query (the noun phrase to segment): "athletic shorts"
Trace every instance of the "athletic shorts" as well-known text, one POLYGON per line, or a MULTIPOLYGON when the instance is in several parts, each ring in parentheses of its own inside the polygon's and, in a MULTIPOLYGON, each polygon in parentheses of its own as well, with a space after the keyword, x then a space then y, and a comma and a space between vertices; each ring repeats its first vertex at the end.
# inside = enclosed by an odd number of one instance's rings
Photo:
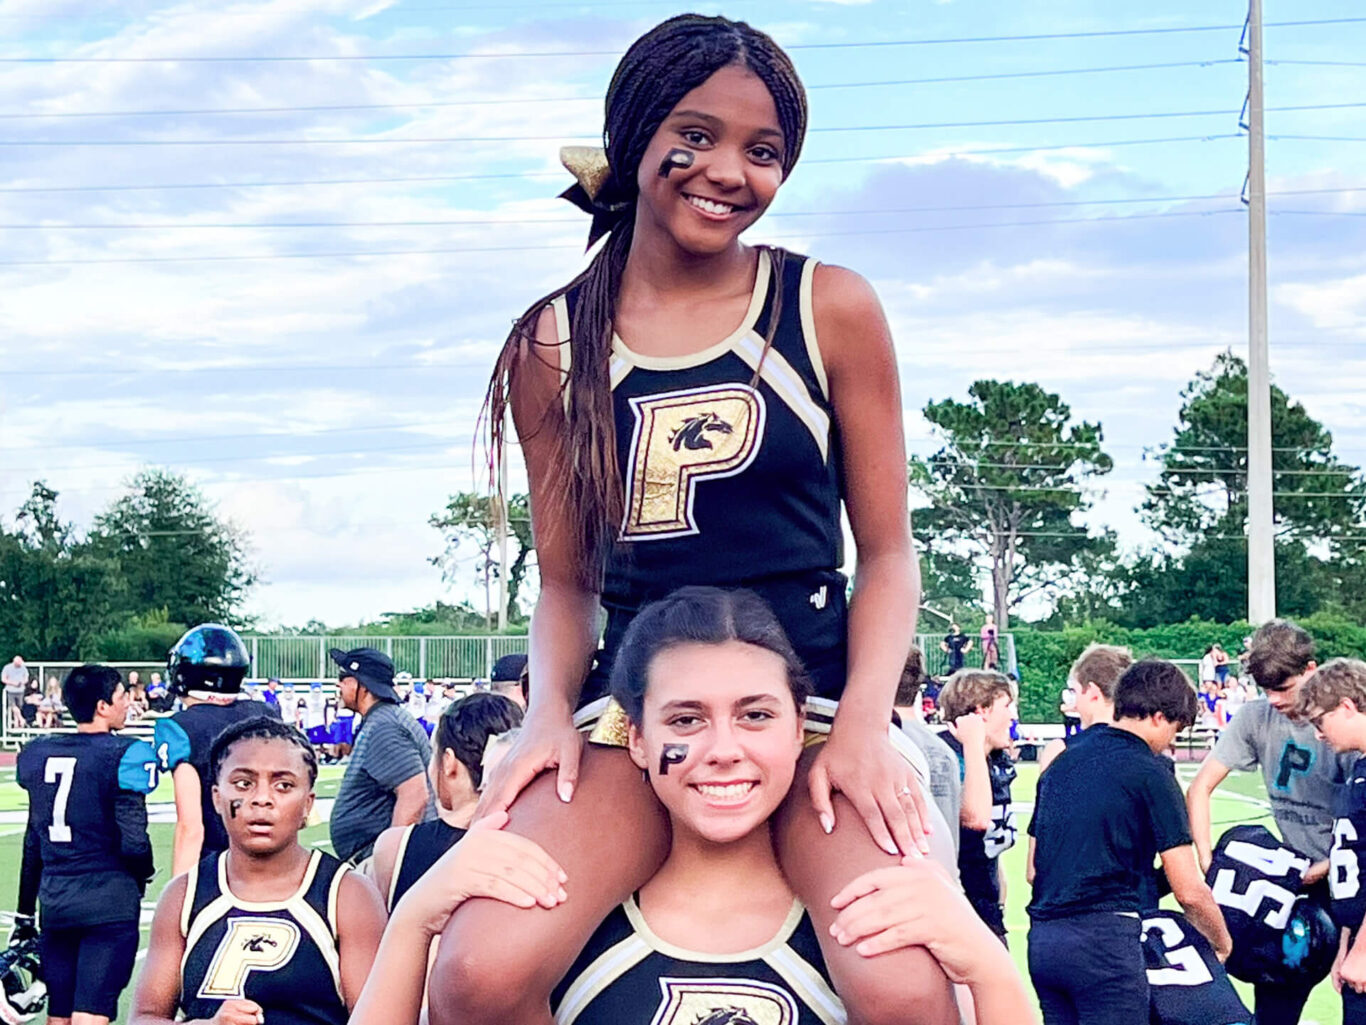
POLYGON ((311 744, 320 745, 331 743, 330 734, 331 732, 327 726, 315 726, 307 729, 306 734, 307 738, 311 744))
POLYGON ((75 1011, 112 1019, 117 1017, 119 998, 131 979, 139 943, 139 928, 136 920, 82 927, 57 929, 45 928, 40 932, 41 975, 48 988, 48 1016, 58 1018, 70 1018, 75 1011))

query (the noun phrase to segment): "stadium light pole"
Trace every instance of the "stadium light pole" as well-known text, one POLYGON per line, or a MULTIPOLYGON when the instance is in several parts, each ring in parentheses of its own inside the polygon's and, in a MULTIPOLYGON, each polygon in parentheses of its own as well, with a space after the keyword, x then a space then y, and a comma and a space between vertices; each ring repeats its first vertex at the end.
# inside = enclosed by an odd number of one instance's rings
POLYGON ((1248 458, 1248 621, 1256 625, 1276 617, 1274 530, 1267 289, 1265 155, 1263 71, 1262 0, 1249 0, 1247 53, 1249 70, 1248 107, 1249 154, 1248 182, 1249 252, 1248 458))

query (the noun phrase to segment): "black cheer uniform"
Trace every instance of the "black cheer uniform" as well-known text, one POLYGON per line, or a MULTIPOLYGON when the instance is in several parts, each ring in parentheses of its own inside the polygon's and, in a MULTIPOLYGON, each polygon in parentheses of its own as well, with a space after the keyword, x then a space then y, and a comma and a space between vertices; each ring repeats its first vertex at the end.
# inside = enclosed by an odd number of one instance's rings
POLYGON ((386 900, 387 908, 391 913, 403 896, 441 856, 466 834, 466 830, 451 826, 439 819, 433 820, 405 827, 400 842, 386 900))
MULTIPOLYGON (((581 695, 585 705, 606 694, 612 656, 633 616, 642 606, 686 584, 752 588, 772 606, 824 698, 838 698, 844 685, 847 639, 845 578, 839 571, 842 559, 840 455, 828 382, 815 335, 811 290, 816 261, 787 253, 774 343, 765 352, 765 336, 775 312, 771 251, 760 248, 755 288, 744 320, 733 334, 696 354, 671 359, 634 354, 619 338, 614 339, 610 368, 618 458, 624 489, 624 522, 610 558, 601 599, 608 616, 603 649, 581 695)), ((551 303, 558 329, 560 369, 569 371, 571 325, 578 295, 573 291, 551 303)))
POLYGON ((284 902, 250 902, 237 899, 227 886, 225 854, 210 854, 191 872, 180 923, 185 942, 179 1009, 187 1019, 211 1019, 226 999, 247 999, 261 1006, 270 1025, 345 1025, 349 1015, 342 996, 337 935, 337 902, 342 880, 349 869, 333 856, 314 850, 298 891, 284 902))
POLYGON ((847 1021, 846 1009, 832 988, 810 918, 797 902, 776 936, 759 948, 730 955, 698 953, 678 948, 653 935, 633 898, 609 914, 552 994, 551 1003, 555 1025, 839 1025, 847 1021))

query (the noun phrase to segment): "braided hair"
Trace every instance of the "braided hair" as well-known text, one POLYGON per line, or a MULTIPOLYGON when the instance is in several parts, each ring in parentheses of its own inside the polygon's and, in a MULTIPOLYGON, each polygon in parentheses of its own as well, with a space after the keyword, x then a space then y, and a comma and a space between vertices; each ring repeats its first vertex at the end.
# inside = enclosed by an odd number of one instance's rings
MULTIPOLYGON (((758 76, 772 96, 784 140, 781 162, 785 179, 792 172, 801 150, 807 123, 806 94, 789 56, 767 35, 743 22, 686 13, 666 20, 635 41, 618 64, 606 95, 604 141, 610 172, 597 197, 623 211, 587 268, 567 285, 537 300, 517 319, 495 367, 485 402, 489 433, 490 479, 500 491, 505 416, 514 378, 524 360, 534 358, 558 368, 559 358, 539 352, 535 334, 540 314, 556 298, 577 289, 570 327, 573 352, 570 371, 560 390, 568 389, 567 404, 551 403, 536 431, 564 415, 564 443, 552 472, 564 485, 557 491, 576 521, 582 582, 593 590, 600 587, 607 559, 622 519, 623 489, 617 458, 609 363, 617 299, 634 232, 639 164, 652 138, 679 100, 724 67, 739 66, 758 76)), ((772 303, 765 347, 772 344, 781 307, 784 251, 770 250, 772 303)))
POLYGON ((304 761, 311 787, 316 781, 319 769, 316 752, 302 732, 296 727, 269 716, 262 715, 242 720, 227 727, 214 740, 209 752, 210 780, 215 783, 232 747, 239 742, 250 740, 279 740, 297 747, 304 761))

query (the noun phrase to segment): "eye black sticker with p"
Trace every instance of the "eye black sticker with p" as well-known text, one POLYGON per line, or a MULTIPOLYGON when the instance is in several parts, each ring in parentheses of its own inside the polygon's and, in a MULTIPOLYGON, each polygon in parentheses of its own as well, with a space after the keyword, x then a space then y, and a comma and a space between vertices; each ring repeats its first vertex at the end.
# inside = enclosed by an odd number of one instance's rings
POLYGON ((658 176, 667 179, 675 168, 686 169, 692 166, 695 158, 692 152, 678 148, 673 148, 666 155, 659 167, 658 176))
POLYGON ((242 799, 234 799, 229 802, 229 807, 230 817, 234 819, 236 818, 240 809, 244 802, 242 799))
POLYGON ((681 764, 687 759, 689 748, 688 744, 665 744, 662 748, 659 765, 659 775, 667 775, 669 766, 681 764))

